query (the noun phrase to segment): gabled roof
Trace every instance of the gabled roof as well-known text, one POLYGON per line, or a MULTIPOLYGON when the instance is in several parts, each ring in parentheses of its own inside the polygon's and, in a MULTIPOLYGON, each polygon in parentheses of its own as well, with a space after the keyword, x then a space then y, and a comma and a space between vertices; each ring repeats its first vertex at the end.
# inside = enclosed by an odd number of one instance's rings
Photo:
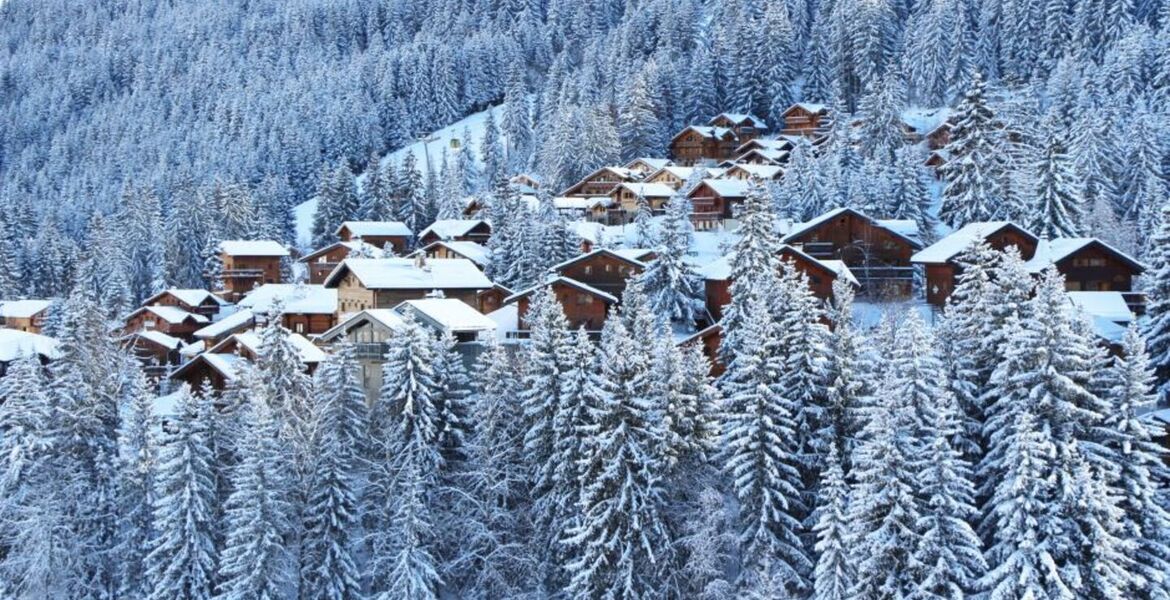
POLYGON ((976 241, 985 239, 1006 228, 1011 228, 1038 242, 1038 238, 1032 233, 1009 221, 990 221, 970 223, 928 247, 918 252, 911 257, 911 263, 940 264, 947 263, 967 250, 976 241))
POLYGON ((641 173, 625 167, 605 166, 592 172, 563 191, 562 195, 566 196, 570 195, 573 191, 581 187, 603 173, 610 173, 616 177, 616 181, 610 182, 606 182, 616 185, 621 182, 636 181, 641 180, 641 173))
POLYGON ((654 170, 658 170, 673 163, 668 159, 664 158, 638 157, 631 160, 624 165, 623 168, 628 169, 633 169, 632 165, 639 163, 644 164, 654 170))
POLYGON ((721 117, 725 118, 733 123, 737 125, 742 125, 745 123, 749 123, 754 127, 762 129, 767 129, 766 123, 761 119, 751 114, 743 113, 735 113, 725 112, 717 115, 707 122, 710 126, 721 117))
POLYGON ((633 193, 648 198, 656 198, 663 197, 668 198, 672 196, 676 193, 675 189, 665 184, 659 183, 626 182, 619 185, 614 189, 621 188, 627 189, 633 193))
POLYGON ((363 241, 353 240, 355 241, 338 241, 314 251, 300 258, 298 262, 308 263, 339 248, 347 248, 347 254, 359 250, 365 250, 376 254, 380 253, 382 249, 363 241))
POLYGON ((687 133, 692 131, 705 138, 723 139, 726 138, 739 139, 733 130, 721 127, 705 126, 688 126, 681 131, 672 138, 672 142, 687 133))
POLYGON ((753 157, 757 157, 775 165, 778 165, 787 161, 789 154, 789 150, 768 148, 751 148, 736 156, 735 160, 736 164, 745 162, 749 160, 753 157))
POLYGON ((645 263, 632 257, 628 252, 618 251, 605 248, 598 248, 586 253, 584 253, 554 265, 549 269, 555 272, 559 272, 572 265, 603 255, 610 256, 638 268, 645 268, 645 263))
POLYGON ((52 302, 48 300, 27 299, 23 300, 0 301, 0 317, 9 318, 26 319, 31 318, 45 310, 51 306, 52 302))
POLYGON ((487 221, 480 219, 442 219, 436 221, 418 233, 419 240, 431 233, 435 234, 441 239, 450 239, 467 235, 474 229, 482 224, 488 224, 487 221))
MULTIPOLYGON (((490 261, 489 253, 487 248, 479 243, 467 241, 457 241, 437 240, 415 251, 411 256, 418 253, 425 253, 437 247, 441 246, 482 267, 487 265, 490 261)), ((434 260, 444 260, 442 259, 431 259, 434 260)))
POLYGON ((559 210, 589 210, 598 207, 608 207, 613 205, 614 201, 608 196, 595 196, 593 197, 557 197, 553 199, 554 207, 559 210))
POLYGON ((251 310, 255 313, 267 313, 278 299, 283 303, 283 314, 331 314, 336 312, 338 304, 337 289, 326 289, 323 285, 300 284, 264 284, 247 293, 238 303, 239 307, 251 310))
POLYGON ((148 312, 172 325, 181 324, 189 320, 197 324, 207 323, 210 321, 205 315, 189 312, 177 307, 169 306, 150 305, 142 307, 129 314, 125 319, 128 320, 133 318, 144 312, 148 312))
MULTIPOLYGON (((302 335, 292 332, 288 332, 287 337, 298 353, 301 360, 308 364, 318 363, 326 359, 326 353, 302 335)), ((260 332, 256 330, 252 330, 235 334, 229 338, 222 341, 207 352, 216 353, 217 349, 221 350, 233 341, 246 348, 254 354, 259 355, 262 344, 262 338, 260 332)))
MULTIPOLYGON (((789 244, 783 244, 777 249, 777 253, 790 253, 797 256, 827 273, 835 277, 842 277, 856 287, 860 287, 859 282, 849 268, 842 261, 834 260, 823 260, 815 258, 789 244)), ((736 254, 732 252, 698 269, 698 274, 706 280, 719 281, 725 281, 731 279, 731 262, 736 254)))
POLYGON ((164 296, 169 295, 190 306, 198 306, 202 305, 209 300, 213 303, 219 306, 223 306, 229 303, 209 291, 201 289, 192 289, 170 288, 154 295, 146 299, 143 304, 151 304, 157 301, 164 296))
POLYGON ((207 339, 216 338, 233 331, 240 330, 253 326, 255 322, 254 314, 251 310, 245 309, 241 309, 209 325, 194 332, 192 336, 202 339, 207 339))
POLYGON ((0 362, 9 362, 36 354, 47 359, 55 359, 61 356, 58 340, 42 335, 12 329, 0 328, 0 362))
POLYGON ((147 330, 145 331, 139 331, 126 336, 127 339, 132 338, 139 338, 172 351, 180 348, 184 345, 182 340, 158 331, 147 330))
POLYGON ((785 116, 796 109, 800 109, 813 114, 828 114, 828 108, 826 105, 817 103, 797 102, 792 105, 781 114, 785 116))
POLYGON ((754 138, 740 145, 735 151, 736 154, 741 154, 749 151, 753 149, 759 149, 775 151, 788 151, 795 145, 792 136, 779 136, 775 138, 754 138))
POLYGON ((509 304, 529 295, 540 289, 557 284, 564 284, 600 298, 604 301, 612 304, 618 302, 618 298, 608 293, 571 278, 557 275, 547 278, 544 282, 521 291, 504 299, 503 304, 509 304))
POLYGON ((907 242, 912 248, 921 249, 923 244, 917 239, 917 225, 911 220, 884 220, 874 219, 855 209, 847 207, 840 207, 822 214, 806 222, 794 225, 792 229, 784 238, 784 242, 791 242, 800 236, 841 215, 848 214, 866 221, 872 225, 886 230, 907 242), (912 230, 915 235, 908 235, 912 230))
POLYGON ((1097 247, 1114 256, 1131 267, 1135 272, 1140 274, 1146 270, 1145 266, 1132 257, 1097 238, 1083 237, 1076 238, 1059 238, 1051 240, 1042 240, 1038 243, 1034 257, 1027 261, 1025 266, 1031 272, 1040 272, 1050 265, 1058 263, 1068 258, 1081 250, 1091 247, 1097 247))
POLYGON ((1129 323, 1136 319, 1130 308, 1123 293, 1114 291, 1070 291, 1066 293, 1074 305, 1088 315, 1095 317, 1100 317, 1116 323, 1129 323))
POLYGON ((171 379, 182 379, 186 373, 195 369, 197 365, 204 364, 221 375, 226 381, 234 381, 237 376, 237 364, 242 358, 233 353, 220 353, 204 352, 182 365, 171 374, 171 379))
POLYGON ((270 240, 228 240, 220 242, 219 247, 220 251, 230 256, 251 256, 282 257, 289 256, 289 251, 278 242, 270 240))
POLYGON ((463 259, 425 259, 419 267, 415 259, 399 258, 376 258, 372 259, 346 259, 331 272, 323 284, 328 288, 335 288, 347 273, 353 273, 366 289, 409 289, 426 290, 449 289, 482 289, 491 287, 492 283, 473 262, 463 259))
POLYGON ((732 171, 741 170, 752 176, 762 179, 773 179, 783 173, 783 168, 777 165, 759 164, 735 164, 727 170, 722 177, 727 177, 732 171))
POLYGON ((412 314, 431 327, 455 333, 462 332, 474 332, 495 330, 496 323, 461 300, 446 298, 423 298, 425 299, 407 300, 392 309, 401 315, 412 314))
POLYGON ((340 235, 342 229, 348 229, 353 237, 366 237, 370 236, 383 237, 397 236, 408 237, 414 235, 404 222, 397 221, 345 221, 335 230, 334 235, 340 235))
MULTIPOLYGON (((722 197, 746 197, 748 191, 751 186, 751 182, 747 180, 729 179, 709 179, 702 179, 702 185, 706 185, 718 195, 722 197)), ((698 185, 695 189, 699 189, 698 185)))
POLYGON ((372 323, 388 330, 394 330, 405 324, 401 317, 394 309, 366 309, 350 315, 333 327, 316 337, 319 342, 330 342, 345 335, 356 327, 366 323, 372 323))

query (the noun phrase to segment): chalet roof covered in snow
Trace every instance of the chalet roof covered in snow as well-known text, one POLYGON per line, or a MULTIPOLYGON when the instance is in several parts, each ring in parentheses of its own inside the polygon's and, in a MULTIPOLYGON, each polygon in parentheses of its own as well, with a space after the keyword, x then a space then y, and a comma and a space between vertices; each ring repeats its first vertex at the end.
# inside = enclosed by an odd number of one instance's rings
POLYGON ((632 170, 634 165, 638 163, 643 163, 653 170, 657 170, 670 165, 672 161, 670 159, 649 157, 638 157, 631 160, 624 165, 623 168, 632 170))
MULTIPOLYGON (((425 253, 439 247, 445 247, 450 251, 463 257, 482 267, 487 265, 490 261, 488 249, 481 244, 475 242, 465 241, 454 241, 438 240, 416 251, 416 253, 425 253)), ((445 260, 443 259, 428 259, 431 260, 445 260)))
POLYGON ((36 354, 47 359, 55 359, 61 356, 58 341, 47 336, 12 329, 0 328, 0 362, 10 362, 36 354))
POLYGON ((165 295, 170 295, 187 305, 192 306, 199 306, 210 300, 221 307, 229 303, 207 290, 199 289, 170 288, 152 296, 143 302, 145 304, 150 304, 157 301, 165 295))
POLYGON ((180 348, 184 345, 181 339, 168 335, 162 332, 151 330, 145 330, 134 333, 127 337, 135 337, 144 339, 164 348, 171 350, 175 350, 180 348))
POLYGON ((47 300, 31 299, 22 300, 0 301, 0 317, 5 318, 28 319, 47 309, 51 305, 51 301, 47 300))
POLYGON ((207 323, 211 320, 202 314, 192 313, 177 307, 171 306, 151 305, 139 308, 126 317, 128 319, 133 318, 145 312, 165 321, 170 324, 176 325, 191 320, 198 324, 207 323))
POLYGON ((454 333, 490 331, 495 329, 496 323, 461 300, 446 298, 426 298, 406 301, 393 308, 395 312, 404 315, 411 314, 426 324, 436 328, 454 333))
POLYGON ((797 108, 801 109, 812 114, 828 113, 828 109, 826 105, 817 103, 798 102, 786 109, 784 114, 786 114, 797 108))
POLYGON ((602 255, 607 255, 613 257, 637 267, 644 267, 645 263, 633 256, 643 256, 649 251, 642 249, 618 249, 598 248, 589 252, 581 254, 561 262, 549 268, 553 271, 560 271, 573 264, 602 255))
POLYGON ((957 230, 928 247, 916 253, 910 258, 913 263, 938 264, 946 263, 963 253, 979 240, 984 239, 1007 227, 1013 227, 1035 239, 1033 234, 1009 221, 972 222, 957 230))
POLYGON ((559 210, 590 210, 596 207, 608 207, 613 205, 613 200, 607 196, 596 196, 594 197, 558 197, 553 199, 554 207, 559 210))
POLYGON ((298 262, 308 263, 339 248, 345 248, 349 254, 358 251, 365 251, 378 255, 383 249, 366 242, 358 240, 352 240, 350 241, 339 241, 324 247, 318 249, 301 257, 298 262))
POLYGON ((722 176, 726 169, 717 167, 700 166, 689 166, 669 165, 647 176, 647 180, 662 172, 668 173, 680 180, 687 181, 693 174, 696 170, 713 178, 722 176))
POLYGON ((220 242, 219 248, 221 252, 230 256, 248 256, 281 257, 289 256, 289 251, 278 242, 270 240, 229 240, 220 242))
POLYGON ((387 330, 396 330, 404 324, 402 317, 393 309, 386 309, 366 309, 348 315, 336 325, 318 336, 317 341, 325 343, 333 343, 357 327, 370 323, 387 330))
POLYGON ((1132 257, 1097 238, 1085 237, 1075 238, 1058 238, 1050 240, 1041 240, 1038 244, 1033 258, 1026 262, 1026 266, 1030 272, 1040 272, 1050 265, 1061 261, 1081 250, 1092 246, 1096 246, 1115 256, 1121 261, 1126 263, 1139 273, 1146 270, 1145 266, 1132 257))
MULTIPOLYGON (((290 342, 296 349, 301 360, 306 363, 318 363, 326 359, 326 354, 305 337, 297 333, 290 332, 287 334, 290 342)), ((215 353, 216 349, 228 344, 232 338, 241 346, 259 356, 262 344, 261 332, 253 330, 236 334, 211 349, 209 353, 215 353)))
POLYGON ((1104 318, 1115 323, 1130 323, 1136 318, 1130 309, 1123 293, 1114 291, 1068 291, 1068 296, 1073 304, 1084 313, 1091 316, 1104 318))
POLYGON ((420 239, 432 233, 441 239, 450 239, 466 235, 472 230, 478 226, 487 222, 481 219, 442 219, 436 221, 417 234, 420 239))
POLYGON ((229 332, 254 325, 255 320, 253 311, 246 309, 241 309, 205 327, 195 331, 193 335, 198 338, 205 339, 217 338, 229 332))
POLYGON ((939 108, 911 108, 903 111, 901 115, 903 122, 917 133, 923 135, 930 133, 946 123, 951 115, 951 110, 947 107, 939 108))
POLYGON ((620 184, 620 188, 627 189, 636 195, 640 195, 647 198, 655 197, 656 198, 662 197, 667 198, 672 197, 676 192, 673 188, 665 184, 659 183, 634 183, 629 182, 620 184))
POLYGON ((749 180, 729 179, 715 179, 710 178, 703 179, 702 183, 710 188, 717 194, 722 197, 745 197, 752 184, 749 180))
POLYGON ((874 219, 855 209, 847 207, 840 207, 826 212, 808 221, 793 225, 786 236, 785 241, 791 240, 841 215, 849 214, 889 231, 897 236, 902 238, 914 248, 922 248, 917 223, 911 220, 874 219))
POLYGON ((420 289, 424 290, 447 289, 482 289, 491 287, 492 283, 474 263, 465 259, 427 259, 423 260, 399 258, 351 259, 344 260, 323 282, 326 287, 336 287, 346 273, 352 272, 366 289, 420 289))
POLYGON ((738 125, 749 124, 754 127, 761 129, 767 129, 766 123, 761 119, 751 114, 743 113, 738 113, 724 112, 712 118, 708 123, 709 126, 722 117, 738 125))
MULTIPOLYGON (((772 179, 783 172, 783 168, 778 165, 757 164, 747 163, 740 163, 726 170, 729 173, 736 170, 740 170, 760 179, 772 179)), ((725 172, 724 177, 728 176, 725 172)))
MULTIPOLYGON (((792 246, 786 244, 779 247, 780 252, 790 252, 797 255, 815 265, 819 265, 824 269, 838 277, 841 277, 856 287, 860 287, 859 282, 846 264, 839 260, 824 260, 815 258, 792 246)), ((725 281, 731 278, 731 265, 736 253, 732 252, 699 268, 698 273, 703 279, 715 281, 725 281)))
POLYGON ((270 311, 273 303, 279 300, 283 303, 283 314, 331 314, 336 312, 338 304, 337 289, 326 288, 322 285, 298 284, 264 284, 249 292, 238 303, 239 307, 249 309, 254 313, 266 313, 270 311))
POLYGON ((334 233, 339 235, 343 229, 348 229, 351 235, 355 237, 367 237, 371 236, 382 237, 400 236, 407 237, 414 235, 404 222, 397 221, 344 221, 334 233))
POLYGON ((737 137, 734 132, 730 129, 722 127, 706 126, 687 126, 672 139, 676 139, 689 132, 693 132, 705 138, 718 139, 731 138, 736 139, 737 137))
POLYGON ((579 281, 565 276, 551 276, 542 283, 523 290, 504 299, 504 304, 509 304, 514 302, 535 292, 540 289, 560 283, 582 291, 600 298, 609 303, 618 303, 617 297, 579 281))

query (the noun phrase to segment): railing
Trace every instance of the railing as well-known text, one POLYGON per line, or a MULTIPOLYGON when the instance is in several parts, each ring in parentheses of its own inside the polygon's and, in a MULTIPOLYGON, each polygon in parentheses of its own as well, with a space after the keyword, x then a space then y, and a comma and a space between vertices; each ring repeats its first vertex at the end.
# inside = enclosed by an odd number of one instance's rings
POLYGON ((1128 307, 1133 314, 1137 316, 1141 316, 1145 314, 1147 301, 1145 293, 1141 292, 1122 292, 1122 295, 1128 307))
POLYGON ((224 269, 221 274, 225 277, 263 277, 264 273, 264 269, 224 269))
POLYGON ((383 342, 364 342, 353 344, 355 349, 355 357, 361 359, 383 359, 386 353, 386 344, 383 342))
POLYGON ((879 281, 883 280, 892 281, 913 281, 915 272, 915 267, 889 267, 887 266, 875 267, 858 266, 849 268, 859 280, 866 281, 879 281))

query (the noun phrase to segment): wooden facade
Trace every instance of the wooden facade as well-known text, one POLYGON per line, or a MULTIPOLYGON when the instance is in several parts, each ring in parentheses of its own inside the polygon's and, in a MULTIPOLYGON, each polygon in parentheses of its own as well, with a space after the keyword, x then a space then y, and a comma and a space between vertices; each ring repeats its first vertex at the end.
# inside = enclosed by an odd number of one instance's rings
MULTIPOLYGON (((353 252, 354 247, 358 245, 353 242, 340 241, 305 255, 298 261, 306 264, 309 283, 314 284, 321 284, 335 268, 353 252)), ((372 244, 369 249, 374 250, 372 244)))
POLYGON ((735 150, 742 142, 731 129, 712 127, 691 126, 686 128, 672 138, 670 145, 670 153, 673 161, 677 164, 685 166, 690 166, 705 162, 719 162, 733 158, 735 150))
POLYGON ((1129 257, 1098 241, 1094 241, 1054 263, 1057 268, 1066 278, 1066 289, 1070 291, 1108 291, 1133 292, 1133 279, 1144 272, 1144 267, 1129 257))
POLYGON ((590 197, 607 196, 617 186, 622 183, 638 181, 643 176, 641 172, 621 167, 602 167, 587 176, 561 193, 561 197, 590 197))
POLYGON ((467 241, 486 245, 491 235, 491 225, 485 220, 469 220, 464 227, 459 227, 459 232, 447 235, 442 231, 438 231, 432 227, 424 230, 418 241, 420 246, 425 246, 437 241, 467 241))
POLYGON ((691 220, 697 230, 707 230, 715 228, 725 220, 733 217, 733 208, 742 204, 746 196, 746 185, 725 185, 733 183, 743 183, 738 181, 704 180, 687 194, 692 204, 691 220))
MULTIPOLYGON (((833 285, 839 274, 819 260, 793 247, 786 245, 780 249, 778 254, 784 264, 791 264, 800 272, 807 276, 810 288, 816 297, 823 300, 832 299, 833 285)), ((724 307, 731 302, 730 286, 734 281, 724 273, 705 277, 706 308, 715 321, 722 319, 724 307)))
MULTIPOLYGON (((1039 241, 1036 236, 1014 224, 1005 222, 992 224, 977 223, 968 225, 954 234, 970 238, 972 243, 979 239, 984 240, 991 248, 1002 251, 1010 247, 1017 247, 1023 259, 1030 260, 1035 254, 1039 241), (964 236, 964 229, 984 227, 969 236, 964 236)), ((961 270, 956 260, 966 246, 947 256, 928 260, 915 258, 914 262, 924 265, 926 280, 926 299, 928 303, 942 308, 953 291, 961 270)), ((927 248, 923 253, 928 253, 932 248, 927 248)), ((940 243, 947 242, 945 237, 940 243)))
MULTIPOLYGON (((554 280, 549 284, 562 308, 571 329, 577 329, 582 327, 591 332, 600 331, 608 315, 610 307, 617 303, 613 296, 574 281, 561 277, 554 280)), ((532 294, 536 288, 509 299, 516 303, 520 331, 530 331, 527 315, 532 294)))
POLYGON ((392 247, 395 254, 403 254, 408 248, 410 237, 404 233, 397 235, 378 235, 366 233, 365 235, 356 235, 351 229, 358 225, 352 225, 348 223, 343 223, 339 228, 336 233, 340 241, 346 242, 357 241, 361 241, 371 245, 379 249, 384 249, 388 244, 392 247))
POLYGON ((716 127, 729 129, 734 132, 741 145, 745 143, 758 138, 764 134, 768 128, 763 120, 749 114, 721 113, 710 120, 706 125, 716 127))
POLYGON ((923 247, 920 242, 885 226, 880 222, 852 209, 836 209, 785 236, 784 241, 797 247, 814 258, 839 260, 845 263, 859 280, 864 294, 872 296, 906 298, 912 294, 915 269, 910 258, 923 247))
POLYGON ((501 285, 495 284, 491 288, 481 291, 477 295, 477 307, 480 312, 486 315, 499 309, 504 305, 504 300, 513 294, 513 291, 501 285))
POLYGON ((783 135, 798 135, 811 137, 821 135, 827 129, 829 114, 827 107, 815 104, 797 103, 788 108, 782 115, 784 122, 783 135))
POLYGON ((15 300, 17 301, 0 302, 0 328, 11 329, 28 333, 39 334, 43 331, 44 324, 53 303, 46 300, 15 300))
POLYGON ((610 250, 600 249, 574 258, 554 267, 556 273, 620 298, 630 278, 641 274, 645 268, 645 263, 618 254, 610 250))
POLYGON ((336 313, 321 314, 285 312, 282 316, 282 325, 288 330, 305 336, 321 334, 336 325, 336 313))
POLYGON ((194 332, 208 325, 209 320, 205 317, 184 311, 176 307, 164 306, 147 306, 139 309, 127 316, 123 330, 127 335, 143 331, 157 331, 178 339, 188 342, 192 341, 194 332), (179 319, 174 317, 171 312, 186 315, 179 319))
POLYGON ((200 314, 210 319, 215 317, 219 311, 226 303, 212 293, 201 290, 165 290, 145 300, 142 305, 169 306, 178 308, 191 313, 200 314), (199 302, 194 302, 197 298, 199 302))
POLYGON ((483 283, 471 282, 459 282, 461 287, 428 287, 416 285, 397 287, 395 282, 391 281, 380 283, 373 287, 368 286, 351 270, 346 267, 347 263, 343 263, 323 285, 337 289, 338 295, 337 314, 355 313, 363 310, 381 308, 392 308, 408 300, 423 299, 436 292, 442 293, 443 297, 460 300, 472 307, 479 307, 478 296, 479 292, 490 288, 492 284, 475 269, 483 283))
POLYGON ((276 256, 260 256, 232 255, 222 252, 221 257, 223 267, 222 274, 225 296, 230 301, 235 301, 259 285, 267 283, 282 283, 280 264, 282 257, 276 256))

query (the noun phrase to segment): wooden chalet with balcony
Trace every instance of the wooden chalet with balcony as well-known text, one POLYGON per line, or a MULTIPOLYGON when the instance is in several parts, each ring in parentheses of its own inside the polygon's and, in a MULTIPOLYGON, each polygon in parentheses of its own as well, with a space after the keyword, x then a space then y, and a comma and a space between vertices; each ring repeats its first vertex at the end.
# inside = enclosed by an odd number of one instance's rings
POLYGON ((679 166, 691 166, 702 163, 718 163, 733 158, 735 149, 742 143, 733 130, 728 128, 708 126, 688 126, 672 138, 670 145, 670 153, 673 161, 679 166))
MULTIPOLYGON (((823 300, 831 300, 833 283, 839 278, 843 278, 856 288, 861 286, 849 267, 839 260, 818 259, 790 245, 782 245, 777 253, 783 264, 789 264, 808 277, 809 285, 814 295, 823 300)), ((700 272, 705 282, 705 294, 707 310, 716 321, 722 318, 724 307, 731 302, 730 288, 732 283, 731 267, 734 254, 729 254, 703 267, 700 272)))
POLYGON ((137 331, 122 338, 121 342, 124 348, 128 348, 135 357, 141 364, 144 372, 150 377, 161 378, 182 362, 182 356, 181 351, 186 344, 180 339, 158 331, 137 331))
POLYGON ((598 169, 562 192, 559 196, 566 197, 599 197, 608 196, 611 191, 621 183, 634 182, 641 180, 643 172, 625 167, 616 167, 608 166, 598 169))
POLYGON ((505 304, 515 303, 517 307, 518 325, 521 335, 530 330, 530 324, 526 321, 532 294, 545 287, 551 287, 564 312, 571 329, 583 328, 595 334, 600 331, 608 315, 610 308, 618 303, 618 297, 587 284, 565 276, 553 275, 540 284, 512 295, 505 299, 505 304))
POLYGON ((1129 255, 1096 238, 1058 238, 1051 240, 1041 240, 1037 245, 1035 253, 1026 265, 1030 272, 1039 273, 1050 265, 1054 265, 1065 278, 1065 289, 1071 292, 1120 292, 1133 313, 1139 315, 1144 313, 1144 295, 1134 291, 1133 280, 1144 272, 1146 267, 1129 255))
POLYGON ((349 241, 339 241, 305 255, 297 261, 306 265, 310 284, 321 284, 330 273, 344 260, 352 256, 357 257, 378 257, 382 255, 382 250, 361 240, 353 240, 349 241))
POLYGON ((473 262, 463 259, 429 260, 419 254, 413 258, 345 259, 324 282, 324 288, 337 290, 338 313, 345 314, 375 308, 391 308, 407 300, 421 299, 440 291, 444 297, 458 299, 473 307, 478 306, 478 292, 491 288, 493 284, 473 262))
POLYGON ((648 175, 672 164, 671 160, 664 158, 639 157, 631 160, 622 167, 636 174, 642 179, 648 175))
MULTIPOLYGON (((261 347, 261 333, 254 330, 231 335, 176 369, 171 375, 172 380, 188 383, 195 390, 207 383, 215 390, 222 390, 239 376, 240 361, 255 362, 261 347)), ((289 333, 287 338, 297 351, 305 372, 311 375, 319 364, 325 360, 326 354, 301 334, 289 333)))
POLYGON ((419 246, 425 246, 437 241, 466 241, 486 245, 491 235, 491 226, 488 221, 481 219, 446 219, 436 221, 421 231, 418 236, 418 242, 419 246))
POLYGON ((706 124, 709 126, 727 128, 734 132, 742 144, 758 138, 768 131, 768 127, 765 121, 751 114, 743 113, 730 113, 726 112, 715 116, 706 124))
POLYGON ((862 293, 867 295, 904 298, 912 295, 915 269, 910 258, 922 248, 916 223, 910 220, 884 220, 874 219, 852 208, 837 208, 805 223, 795 225, 783 239, 785 243, 799 248, 811 257, 826 260, 839 260, 848 266, 860 283, 862 293))
POLYGON ((784 121, 783 135, 796 135, 808 137, 818 137, 824 134, 830 122, 830 112, 827 106, 821 104, 807 103, 795 103, 781 114, 784 121))
POLYGON ((141 331, 156 331, 187 342, 192 341, 195 332, 209 324, 211 320, 202 314, 189 312, 175 306, 157 305, 147 305, 136 310, 126 316, 123 331, 126 335, 141 331))
POLYGON ((638 197, 644 198, 650 207, 653 214, 661 214, 669 200, 677 193, 675 189, 665 184, 657 183, 623 183, 616 187, 610 194, 610 198, 614 207, 611 211, 620 211, 619 219, 610 219, 610 224, 621 224, 633 219, 638 210, 638 197))
POLYGON ((228 301, 238 300, 243 294, 264 283, 278 283, 282 282, 281 271, 281 261, 289 257, 291 253, 282 245, 272 240, 230 240, 221 242, 219 246, 222 269, 221 273, 224 296, 228 301))
POLYGON ((435 241, 415 251, 415 254, 421 254, 428 259, 442 260, 447 259, 463 259, 468 260, 484 271, 489 261, 489 250, 484 246, 475 242, 459 241, 435 241))
POLYGON ((291 284, 267 284, 257 288, 240 300, 238 308, 252 313, 257 324, 263 325, 275 310, 280 310, 281 324, 290 331, 306 336, 321 334, 334 326, 337 322, 338 302, 338 291, 319 285, 291 284))
POLYGON ((1022 227, 1007 221, 970 223, 912 256, 911 263, 925 267, 927 303, 942 308, 953 291, 961 270, 959 258, 975 245, 982 241, 994 249, 1002 251, 1010 247, 1016 247, 1024 260, 1033 259, 1040 239, 1022 227))
POLYGON ((381 250, 389 246, 398 255, 405 253, 413 234, 404 223, 397 221, 345 221, 335 232, 340 241, 346 242, 361 241, 371 245, 381 250))
POLYGON ((644 179, 642 183, 653 184, 663 184, 679 191, 697 171, 703 178, 720 178, 726 169, 717 167, 695 166, 679 166, 671 165, 652 173, 644 179))
POLYGON ((142 305, 171 306, 193 313, 200 314, 213 320, 222 310, 230 304, 210 291, 199 289, 189 289, 171 288, 158 293, 146 299, 142 305))
POLYGON ((40 334, 44 326, 44 321, 49 312, 52 302, 48 300, 27 299, 23 300, 0 301, 0 327, 35 334, 40 334))
POLYGON ((751 184, 749 181, 736 179, 705 179, 688 194, 692 207, 691 220, 697 230, 707 230, 716 228, 727 220, 733 218, 738 208, 744 202, 751 184))
POLYGON ((609 249, 601 248, 575 257, 553 266, 551 269, 555 274, 575 280, 620 298, 625 289, 628 279, 641 274, 645 269, 646 263, 654 257, 653 252, 645 249, 609 249))
POLYGON ((725 173, 721 178, 726 179, 751 180, 753 178, 763 181, 779 181, 783 176, 784 171, 782 167, 768 164, 737 163, 728 168, 725 173))

